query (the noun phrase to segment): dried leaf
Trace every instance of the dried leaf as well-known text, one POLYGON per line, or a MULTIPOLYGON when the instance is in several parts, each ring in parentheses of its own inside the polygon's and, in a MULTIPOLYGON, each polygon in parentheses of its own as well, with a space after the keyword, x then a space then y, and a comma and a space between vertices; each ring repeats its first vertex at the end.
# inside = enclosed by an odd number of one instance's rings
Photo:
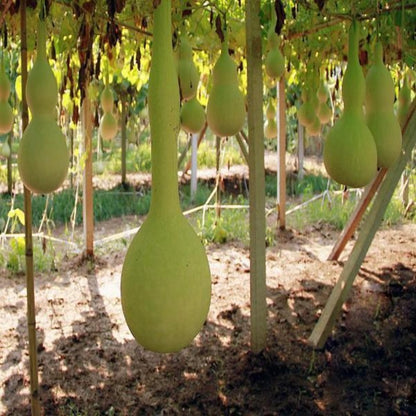
POLYGON ((275 0, 275 5, 274 3, 276 15, 277 21, 276 19, 275 32, 279 35, 280 35, 282 27, 283 27, 285 21, 286 15, 284 9, 284 5, 283 5, 281 0, 275 0))

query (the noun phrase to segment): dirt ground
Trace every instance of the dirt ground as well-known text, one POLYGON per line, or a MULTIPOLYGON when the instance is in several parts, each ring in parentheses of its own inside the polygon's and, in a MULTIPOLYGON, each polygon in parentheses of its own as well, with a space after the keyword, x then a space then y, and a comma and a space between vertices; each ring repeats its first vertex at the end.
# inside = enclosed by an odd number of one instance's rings
MULTIPOLYGON (((95 263, 82 261, 79 255, 69 254, 49 273, 36 273, 36 303, 41 407, 45 415, 416 415, 416 223, 378 232, 332 334, 322 350, 315 351, 307 344, 307 340, 341 271, 353 243, 349 244, 337 263, 326 260, 337 236, 333 230, 318 226, 301 233, 291 230, 278 233, 276 245, 267 248, 267 286, 268 324, 267 348, 259 354, 250 352, 250 262, 247 248, 236 242, 206 247, 212 275, 212 300, 208 318, 202 330, 191 345, 178 353, 162 355, 143 350, 132 337, 124 321, 120 301, 120 274, 127 243, 103 245, 97 249, 95 263)), ((0 415, 30 415, 25 277, 2 270, 0 276, 0 415)), ((133 217, 98 224, 97 233, 116 232, 127 228, 133 217)))

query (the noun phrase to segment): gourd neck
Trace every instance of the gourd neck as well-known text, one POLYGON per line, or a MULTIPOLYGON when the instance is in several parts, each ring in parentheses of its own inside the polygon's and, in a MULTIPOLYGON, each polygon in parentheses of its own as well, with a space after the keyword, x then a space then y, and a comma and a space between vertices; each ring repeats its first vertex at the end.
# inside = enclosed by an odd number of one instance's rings
POLYGON ((358 23, 355 19, 351 24, 349 31, 348 52, 348 64, 355 64, 359 65, 358 52, 359 52, 358 48, 359 42, 359 28, 358 23))
POLYGON ((378 41, 375 46, 375 50, 374 51, 375 55, 374 58, 375 64, 382 65, 384 65, 383 58, 383 49, 382 45, 380 41, 378 41))
POLYGON ((155 9, 154 16, 153 43, 151 67, 149 81, 149 113, 151 137, 152 185, 152 194, 149 215, 167 216, 181 212, 179 201, 177 167, 177 136, 179 131, 180 117, 180 102, 179 89, 172 47, 171 30, 171 0, 161 0, 159 6, 155 9))
POLYGON ((46 29, 46 24, 45 20, 39 19, 37 29, 38 30, 37 37, 37 59, 47 60, 46 49, 46 36, 47 38, 46 29))

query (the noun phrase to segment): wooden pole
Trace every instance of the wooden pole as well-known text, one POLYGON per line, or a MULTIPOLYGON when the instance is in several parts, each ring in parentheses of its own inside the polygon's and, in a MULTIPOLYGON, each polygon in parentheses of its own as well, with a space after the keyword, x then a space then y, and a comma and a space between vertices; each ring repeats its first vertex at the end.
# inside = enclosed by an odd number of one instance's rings
POLYGON ((198 139, 198 135, 196 134, 191 134, 192 151, 191 156, 191 181, 190 188, 191 200, 193 200, 195 196, 197 189, 197 157, 198 139))
MULTIPOLYGON (((28 331, 29 353, 31 412, 32 416, 40 416, 40 410, 38 372, 36 325, 35 297, 34 282, 33 251, 32 228, 32 213, 31 192, 24 185, 24 203, 25 225, 25 251, 26 273, 27 307, 27 319, 28 331)), ((20 4, 20 10, 21 48, 22 92, 22 131, 25 130, 28 124, 28 110, 26 98, 27 66, 27 39, 26 16, 26 0, 22 0, 20 4)))
POLYGON ((122 118, 121 127, 121 183, 124 189, 128 188, 127 187, 126 172, 127 171, 126 167, 126 163, 127 133, 126 125, 127 121, 127 104, 124 94, 122 97, 122 109, 121 120, 122 118))
POLYGON ((384 168, 379 171, 374 179, 366 188, 360 200, 334 246, 333 249, 328 257, 328 260, 337 260, 357 228, 368 206, 373 198, 379 187, 387 171, 384 168))
POLYGON ((258 353, 266 347, 267 324, 266 285, 265 250, 265 179, 264 156, 263 121, 263 84, 262 61, 262 47, 261 30, 259 17, 260 11, 260 0, 246 1, 246 34, 247 56, 247 85, 248 119, 249 163, 249 193, 250 205, 249 209, 250 229, 250 292, 251 312, 250 316, 251 328, 251 348, 254 353, 258 353))
POLYGON ((247 165, 248 165, 249 161, 248 150, 241 132, 239 132, 235 136, 239 145, 244 158, 247 165))
POLYGON ((88 95, 88 89, 86 85, 85 92, 85 96, 82 105, 82 126, 84 149, 83 149, 86 155, 85 161, 83 183, 83 223, 84 229, 85 249, 84 254, 86 258, 94 258, 94 231, 93 208, 93 183, 92 142, 91 104, 88 95))
POLYGON ((217 221, 220 218, 221 214, 221 189, 220 184, 221 180, 220 163, 221 139, 221 137, 217 136, 216 137, 216 204, 215 202, 216 217, 217 221))
MULTIPOLYGON (((186 155, 186 154, 191 147, 191 138, 188 142, 186 147, 180 156, 178 160, 178 169, 180 169, 180 165, 181 165, 186 155)), ((206 122, 203 128, 199 134, 197 145, 197 149, 199 146, 204 137, 208 126, 206 122)), ((188 160, 188 161, 183 171, 183 175, 184 174, 190 170, 191 166, 191 160, 188 160)))
POLYGON ((10 150, 10 154, 7 158, 7 191, 9 195, 11 195, 13 190, 13 186, 12 165, 12 146, 13 128, 9 134, 8 133, 7 142, 10 150))
POLYGON ((370 246, 375 234, 381 223, 386 209, 393 195, 395 189, 400 179, 402 173, 411 158, 412 152, 416 144, 416 99, 412 105, 404 130, 403 141, 403 151, 397 163, 388 170, 370 209, 355 244, 339 278, 315 327, 309 339, 309 343, 316 348, 322 348, 333 327, 342 307, 348 296, 356 276, 370 246))
POLYGON ((277 203, 279 228, 284 231, 286 224, 286 151, 286 114, 285 87, 284 78, 282 77, 279 82, 277 87, 278 105, 278 158, 278 171, 277 169, 278 190, 277 194, 278 196, 277 203))
POLYGON ((304 128, 302 124, 298 121, 298 179, 301 180, 304 178, 304 128))

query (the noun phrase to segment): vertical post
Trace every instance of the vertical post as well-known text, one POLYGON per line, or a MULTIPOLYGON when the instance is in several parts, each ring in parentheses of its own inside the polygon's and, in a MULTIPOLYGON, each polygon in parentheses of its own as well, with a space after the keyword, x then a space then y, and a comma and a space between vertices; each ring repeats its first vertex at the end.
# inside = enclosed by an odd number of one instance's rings
MULTIPOLYGON (((25 250, 26 272, 27 308, 27 318, 28 332, 29 352, 30 380, 31 412, 32 416, 40 416, 40 410, 38 372, 37 350, 36 327, 35 299, 34 286, 33 247, 32 234, 32 213, 31 192, 24 185, 24 203, 25 225, 25 250)), ((27 39, 26 16, 26 0, 22 0, 20 4, 21 36, 21 54, 22 86, 22 131, 25 130, 28 124, 28 110, 26 98, 27 64, 27 39)))
POLYGON ((193 200, 195 196, 197 189, 197 157, 198 139, 198 135, 196 134, 192 134, 191 137, 191 170, 191 200, 193 200))
POLYGON ((215 206, 216 212, 216 218, 219 219, 221 215, 221 207, 220 209, 221 201, 221 194, 220 183, 221 179, 220 168, 220 158, 221 142, 221 138, 218 136, 216 136, 216 205, 215 203, 216 207, 215 206))
POLYGON ((277 174, 278 182, 277 186, 278 188, 277 192, 278 200, 277 198, 279 228, 284 231, 286 224, 286 117, 285 112, 286 114, 285 88, 284 79, 282 76, 277 85, 278 109, 277 108, 278 115, 277 119, 278 131, 278 165, 277 174))
POLYGON ((84 230, 85 248, 84 255, 88 258, 93 258, 94 254, 93 240, 94 234, 93 229, 94 225, 93 218, 93 184, 92 177, 93 179, 92 146, 92 134, 91 111, 91 106, 88 94, 88 89, 86 86, 85 91, 85 96, 82 105, 82 126, 84 149, 83 149, 86 155, 85 161, 83 183, 83 222, 84 230))
POLYGON ((70 128, 68 122, 67 132, 69 133, 70 145, 70 184, 71 190, 74 186, 74 170, 73 172, 74 166, 74 129, 70 128))
POLYGON ((126 162, 127 132, 126 128, 127 118, 127 104, 124 94, 122 97, 122 112, 121 117, 122 121, 121 128, 121 182, 122 186, 126 189, 127 184, 126 177, 126 162))
POLYGON ((263 104, 262 42, 259 17, 260 11, 260 0, 246 1, 246 34, 247 56, 247 86, 248 120, 249 158, 249 190, 250 206, 249 210, 250 228, 250 290, 251 312, 250 316, 251 326, 251 348, 253 352, 258 353, 266 347, 267 321, 266 288, 265 253, 265 179, 264 156, 263 121, 262 108, 263 104))
POLYGON ((12 146, 13 128, 9 134, 8 133, 7 142, 10 150, 10 154, 7 158, 7 184, 8 194, 11 195, 12 193, 13 187, 12 166, 12 146))
POLYGON ((304 178, 304 128, 300 122, 298 120, 298 179, 301 179, 300 180, 304 178))

